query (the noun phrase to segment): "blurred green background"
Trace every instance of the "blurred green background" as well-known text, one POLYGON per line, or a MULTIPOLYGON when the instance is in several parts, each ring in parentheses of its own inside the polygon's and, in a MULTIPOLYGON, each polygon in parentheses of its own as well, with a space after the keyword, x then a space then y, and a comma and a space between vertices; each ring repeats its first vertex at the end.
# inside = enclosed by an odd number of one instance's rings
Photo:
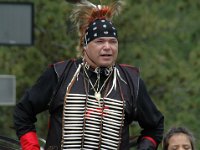
MULTIPOLYGON (((146 83, 149 92, 153 100, 165 117, 165 133, 171 126, 184 126, 190 129, 194 134, 196 139, 200 139, 200 123, 199 119, 200 101, 200 25, 200 0, 125 0, 126 4, 120 16, 114 19, 115 26, 117 27, 119 36, 119 53, 118 62, 130 64, 140 68, 142 77, 146 83)), ((0 74, 10 74, 16 76, 17 103, 25 90, 31 86, 41 74, 49 64, 76 56, 76 50, 78 39, 76 29, 70 21, 69 18, 73 5, 62 0, 12 0, 12 2, 32 2, 34 5, 34 30, 35 42, 33 46, 0 46, 0 74)), ((5 135, 10 137, 17 138, 13 129, 13 124, 12 115, 14 106, 0 106, 0 135, 5 135)), ((37 127, 39 136, 45 138, 47 131, 47 125, 48 111, 38 115, 37 127)), ((138 125, 132 125, 130 135, 138 135, 139 129, 138 125)), ((196 140, 197 149, 200 149, 200 141, 196 140)), ((106 3, 110 1, 109 0, 101 2, 106 3)), ((95 3, 99 1, 91 0, 95 3)))

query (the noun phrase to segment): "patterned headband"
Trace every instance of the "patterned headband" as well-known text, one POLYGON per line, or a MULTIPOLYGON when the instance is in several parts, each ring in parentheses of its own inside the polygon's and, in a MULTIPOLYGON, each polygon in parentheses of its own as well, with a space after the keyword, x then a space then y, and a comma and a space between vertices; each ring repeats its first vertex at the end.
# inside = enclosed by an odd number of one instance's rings
POLYGON ((117 31, 113 25, 112 22, 104 19, 98 19, 96 20, 92 23, 90 24, 86 30, 85 34, 84 43, 86 45, 93 40, 100 37, 113 37, 117 38, 117 31))

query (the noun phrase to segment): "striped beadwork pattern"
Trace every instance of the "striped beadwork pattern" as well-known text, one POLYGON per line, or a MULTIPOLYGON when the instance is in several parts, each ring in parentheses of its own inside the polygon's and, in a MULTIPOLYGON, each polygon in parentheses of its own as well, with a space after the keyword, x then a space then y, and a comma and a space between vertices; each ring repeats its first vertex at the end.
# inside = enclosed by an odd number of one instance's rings
POLYGON ((104 149, 111 149, 115 150, 119 148, 119 145, 121 140, 120 136, 124 120, 124 102, 121 100, 117 100, 109 98, 102 98, 98 101, 91 95, 87 96, 83 94, 66 94, 63 115, 63 127, 62 148, 63 150, 67 149, 85 149, 90 150, 99 149, 103 150, 104 149))

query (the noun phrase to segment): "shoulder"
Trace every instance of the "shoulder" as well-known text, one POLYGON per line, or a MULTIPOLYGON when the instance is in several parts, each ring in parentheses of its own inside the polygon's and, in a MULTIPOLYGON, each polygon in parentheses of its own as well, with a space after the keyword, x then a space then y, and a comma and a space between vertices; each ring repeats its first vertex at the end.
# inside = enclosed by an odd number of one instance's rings
POLYGON ((49 65, 50 68, 53 68, 58 77, 60 77, 67 66, 69 64, 71 64, 75 62, 77 60, 75 59, 67 59, 69 60, 65 60, 57 62, 54 63, 49 65))
POLYGON ((67 64, 69 62, 74 62, 77 60, 75 59, 66 59, 68 60, 64 60, 58 61, 48 65, 48 67, 52 67, 63 66, 67 64))
POLYGON ((126 71, 127 72, 138 74, 140 73, 139 68, 131 65, 125 64, 120 64, 118 65, 120 69, 121 67, 121 69, 126 71))

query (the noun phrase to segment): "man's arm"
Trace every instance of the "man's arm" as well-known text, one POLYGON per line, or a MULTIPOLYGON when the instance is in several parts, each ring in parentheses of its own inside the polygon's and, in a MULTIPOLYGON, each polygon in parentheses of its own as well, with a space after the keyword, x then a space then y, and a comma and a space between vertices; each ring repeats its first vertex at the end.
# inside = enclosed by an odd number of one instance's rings
POLYGON ((27 150, 33 147, 33 149, 38 148, 38 143, 35 126, 34 124, 37 120, 36 115, 41 112, 47 109, 47 105, 50 100, 50 98, 54 89, 55 85, 57 81, 56 73, 54 72, 53 68, 48 68, 37 81, 36 83, 31 89, 27 90, 23 96, 20 101, 16 106, 15 108, 13 118, 14 116, 14 123, 16 131, 16 133, 20 140, 23 150, 27 150))
POLYGON ((153 150, 157 149, 158 146, 162 140, 164 129, 164 117, 160 111, 158 110, 148 94, 144 83, 143 80, 140 79, 139 90, 137 102, 137 119, 142 129, 141 134, 138 140, 138 150, 153 150))

